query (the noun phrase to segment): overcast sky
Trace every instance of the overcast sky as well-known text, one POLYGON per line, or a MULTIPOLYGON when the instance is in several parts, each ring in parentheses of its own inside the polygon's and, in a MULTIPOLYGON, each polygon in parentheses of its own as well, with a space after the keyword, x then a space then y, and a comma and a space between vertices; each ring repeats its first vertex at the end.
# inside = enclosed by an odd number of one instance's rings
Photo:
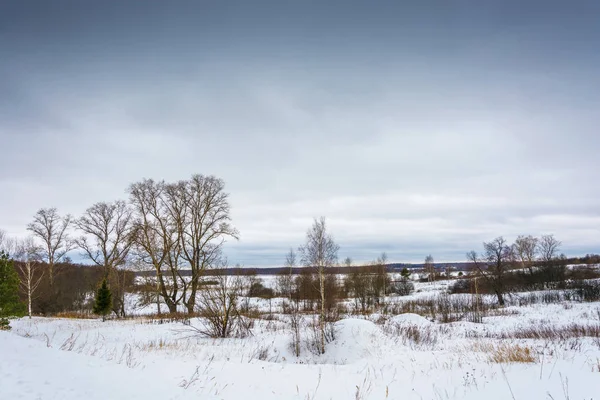
POLYGON ((600 2, 466 1, 363 2, 349 1, 189 1, 4 1, 0 2, 0 227, 12 235, 26 236, 26 225, 39 207, 53 207, 76 216, 95 202, 125 198, 127 184, 145 178, 179 180, 196 173, 213 174, 225 180, 230 197, 233 221, 241 233, 240 241, 225 246, 230 262, 250 266, 282 264, 286 249, 300 245, 313 217, 326 216, 343 256, 366 262, 386 250, 391 261, 421 261, 430 252, 437 261, 464 260, 466 252, 501 234, 511 240, 518 234, 553 234, 563 242, 562 251, 571 255, 600 252, 600 2))

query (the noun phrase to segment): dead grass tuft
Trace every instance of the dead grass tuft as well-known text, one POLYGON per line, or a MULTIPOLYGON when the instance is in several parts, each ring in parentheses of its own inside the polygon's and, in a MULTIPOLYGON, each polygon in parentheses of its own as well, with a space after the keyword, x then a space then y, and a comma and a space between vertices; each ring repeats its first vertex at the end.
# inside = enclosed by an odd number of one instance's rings
POLYGON ((66 311, 64 312, 60 312, 55 315, 56 318, 73 319, 96 319, 99 317, 90 313, 89 313, 70 311, 66 311))
POLYGON ((600 325, 585 325, 573 323, 565 326, 559 327, 547 325, 533 326, 527 328, 523 328, 510 332, 504 332, 500 335, 499 339, 541 339, 557 341, 562 339, 562 341, 573 338, 585 337, 600 338, 600 325))
POLYGON ((489 361, 496 363, 534 363, 538 360, 531 348, 525 346, 510 344, 501 344, 483 343, 479 342, 473 344, 473 350, 489 354, 489 361))

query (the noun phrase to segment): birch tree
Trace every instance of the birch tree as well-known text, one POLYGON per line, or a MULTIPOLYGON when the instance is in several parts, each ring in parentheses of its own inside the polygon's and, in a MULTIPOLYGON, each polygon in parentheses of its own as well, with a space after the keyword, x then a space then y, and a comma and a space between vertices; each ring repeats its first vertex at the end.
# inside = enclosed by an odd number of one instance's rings
POLYGON ((27 303, 28 317, 32 318, 32 304, 34 299, 37 298, 37 291, 42 281, 44 274, 43 268, 40 262, 40 253, 41 249, 35 243, 33 237, 29 237, 17 243, 17 249, 16 258, 19 262, 17 265, 20 275, 20 288, 27 298, 27 303))
POLYGON ((305 244, 299 248, 302 263, 307 267, 314 268, 317 272, 319 284, 320 306, 319 326, 320 334, 320 349, 321 354, 325 354, 325 344, 326 340, 325 325, 326 321, 325 302, 325 279, 326 269, 336 265, 339 247, 335 242, 332 236, 327 232, 326 221, 325 216, 319 219, 315 219, 311 228, 307 231, 305 244))
POLYGON ((61 216, 58 212, 56 208, 42 208, 37 211, 33 218, 33 222, 28 225, 27 229, 32 232, 34 236, 40 239, 42 243, 42 260, 48 264, 47 274, 50 286, 53 287, 55 279, 57 273, 56 264, 61 262, 69 251, 73 249, 73 242, 70 238, 67 231, 72 222, 72 217, 69 215, 61 216))

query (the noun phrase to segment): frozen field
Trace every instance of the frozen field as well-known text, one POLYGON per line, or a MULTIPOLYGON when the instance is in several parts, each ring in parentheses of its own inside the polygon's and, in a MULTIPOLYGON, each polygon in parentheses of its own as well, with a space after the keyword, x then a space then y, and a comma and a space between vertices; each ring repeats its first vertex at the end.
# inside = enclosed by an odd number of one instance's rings
MULTIPOLYGON (((11 332, 0 332, 0 399, 322 399, 528 399, 581 400, 600 399, 600 304, 563 301, 557 304, 536 304, 522 307, 512 306, 494 311, 479 324, 462 321, 442 323, 411 313, 392 316, 347 317, 336 323, 336 339, 327 344, 327 354, 316 355, 303 345, 301 357, 293 356, 288 317, 276 312, 269 319, 255 319, 251 336, 241 339, 212 339, 201 336, 181 322, 162 323, 146 318, 112 321, 42 318, 13 320, 11 332)), ((445 283, 417 285, 417 293, 393 300, 400 302, 432 296, 444 289, 445 283)), ((302 337, 309 338, 312 331, 305 325, 302 337)), ((192 327, 202 323, 197 319, 191 319, 192 327)), ((261 301, 261 309, 266 309, 268 303, 261 301)))

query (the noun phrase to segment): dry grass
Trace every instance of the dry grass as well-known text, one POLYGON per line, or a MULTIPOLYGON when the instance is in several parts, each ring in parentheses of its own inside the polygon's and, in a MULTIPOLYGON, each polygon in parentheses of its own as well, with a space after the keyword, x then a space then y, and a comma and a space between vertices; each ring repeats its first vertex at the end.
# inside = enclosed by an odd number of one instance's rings
POLYGON ((600 325, 585 325, 573 323, 572 324, 560 327, 546 325, 534 326, 527 328, 522 328, 514 331, 501 333, 499 337, 501 339, 541 339, 557 341, 561 340, 565 340, 573 338, 585 337, 600 338, 600 325))
POLYGON ((178 342, 170 342, 165 339, 161 338, 157 340, 152 340, 145 343, 136 344, 136 347, 141 351, 145 351, 145 352, 165 350, 169 349, 173 349, 178 350, 183 346, 178 342))
POLYGON ((441 325, 422 326, 410 324, 388 323, 383 326, 383 331, 391 337, 400 339, 403 345, 409 345, 413 348, 424 349, 434 349, 441 335, 447 335, 450 329, 445 326, 441 325))
POLYGON ((488 354, 488 361, 495 363, 534 363, 539 360, 530 347, 512 344, 496 344, 480 342, 477 342, 472 345, 473 350, 488 354))
POLYGON ((98 319, 99 317, 95 315, 90 313, 71 311, 67 311, 65 312, 61 312, 57 313, 54 317, 58 318, 71 319, 98 319))

